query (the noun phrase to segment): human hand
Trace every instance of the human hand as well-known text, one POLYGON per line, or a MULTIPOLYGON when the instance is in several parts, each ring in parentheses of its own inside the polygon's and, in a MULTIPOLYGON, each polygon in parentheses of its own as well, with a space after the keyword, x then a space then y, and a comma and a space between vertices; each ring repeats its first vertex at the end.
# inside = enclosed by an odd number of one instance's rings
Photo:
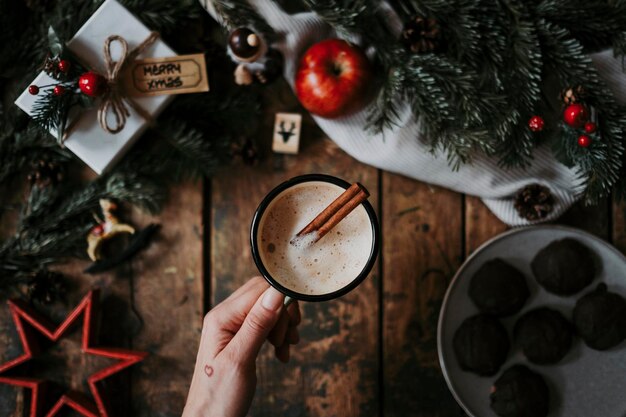
POLYGON ((245 284, 224 301, 213 308, 205 317, 197 359, 186 405, 182 417, 238 417, 245 416, 250 406, 256 387, 256 359, 261 347, 266 339, 275 346, 275 356, 284 363, 289 360, 289 346, 299 341, 297 326, 301 319, 297 302, 292 303, 286 310, 283 306, 284 295, 268 285, 264 279, 256 276, 245 284))

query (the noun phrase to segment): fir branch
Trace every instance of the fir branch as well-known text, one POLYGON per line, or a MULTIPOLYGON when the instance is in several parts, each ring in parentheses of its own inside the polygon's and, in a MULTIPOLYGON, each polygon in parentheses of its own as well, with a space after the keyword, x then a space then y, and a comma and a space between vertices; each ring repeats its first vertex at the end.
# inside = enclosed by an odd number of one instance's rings
POLYGON ((607 48, 611 45, 615 33, 622 31, 626 28, 626 2, 593 2, 581 0, 547 0, 540 3, 535 10, 537 17, 567 30, 587 49, 595 50, 607 48))
POLYGON ((479 0, 458 0, 454 1, 434 0, 419 1, 415 0, 397 0, 391 3, 403 18, 403 21, 407 21, 417 15, 435 18, 442 29, 444 48, 445 52, 449 57, 477 68, 485 51, 481 46, 482 34, 480 30, 481 21, 485 20, 486 11, 479 0))
MULTIPOLYGON (((6 131, 0 135, 0 185, 4 184, 16 175, 25 171, 25 169, 30 167, 32 162, 42 159, 60 164, 64 164, 73 159, 72 155, 64 148, 59 147, 48 135, 48 134, 33 126, 26 128, 21 128, 4 124, 6 131)), ((20 119, 23 115, 12 112, 9 113, 16 119, 20 119)))
POLYGON ((223 25, 230 32, 240 27, 252 27, 262 35, 268 43, 272 43, 278 37, 273 28, 268 24, 246 0, 212 0, 212 3, 223 25))
POLYGON ((500 157, 500 163, 505 166, 527 165, 532 157, 532 151, 536 142, 532 132, 526 128, 526 123, 538 108, 541 98, 541 80, 543 64, 541 52, 541 46, 535 30, 535 23, 529 20, 530 16, 520 4, 516 9, 512 4, 507 10, 513 23, 514 30, 510 33, 504 61, 507 65, 501 69, 502 88, 498 89, 498 93, 507 93, 507 101, 500 122, 496 127, 497 137, 501 139, 496 152, 500 157))
POLYGON ((349 38, 362 29, 361 25, 365 16, 368 11, 368 0, 304 0, 305 5, 310 9, 315 11, 318 16, 331 26, 344 38, 349 38))
POLYGON ((579 174, 585 185, 584 198, 587 203, 593 203, 609 194, 613 185, 618 181, 624 152, 623 137, 626 124, 626 116, 624 110, 616 102, 611 92, 600 78, 595 67, 590 59, 584 52, 583 46, 566 30, 544 20, 540 20, 538 26, 542 44, 546 50, 545 61, 551 71, 558 75, 559 79, 570 84, 560 86, 584 85, 588 95, 587 99, 588 105, 595 107, 598 113, 600 141, 595 141, 588 150, 588 155, 584 158, 580 157, 574 160, 579 174))
POLYGON ((403 78, 403 74, 399 69, 395 68, 390 70, 390 74, 385 79, 372 105, 369 110, 367 118, 367 129, 374 134, 383 133, 386 128, 397 126, 397 122, 400 117, 398 108, 400 105, 399 98, 402 94, 403 78))
POLYGON ((186 178, 198 178, 202 176, 210 176, 223 164, 230 159, 230 138, 224 138, 212 136, 208 137, 199 129, 191 127, 189 123, 179 121, 173 122, 159 123, 159 133, 169 146, 169 151, 164 152, 166 156, 163 163, 172 179, 176 181, 186 178))
POLYGON ((614 55, 616 57, 621 57, 622 63, 622 69, 626 71, 626 30, 615 35, 613 47, 614 55))
POLYGON ((83 98, 87 97, 80 94, 76 94, 72 91, 76 86, 71 83, 59 83, 69 91, 59 96, 55 95, 51 87, 42 92, 32 108, 32 113, 33 121, 39 125, 44 132, 56 132, 57 142, 60 144, 65 133, 70 112, 73 107, 80 105, 85 102, 83 98))
POLYGON ((188 22, 199 18, 204 11, 197 0, 178 0, 173 2, 169 0, 152 0, 148 2, 144 0, 123 0, 122 3, 137 16, 138 19, 151 29, 157 31, 166 36, 177 31, 188 22))

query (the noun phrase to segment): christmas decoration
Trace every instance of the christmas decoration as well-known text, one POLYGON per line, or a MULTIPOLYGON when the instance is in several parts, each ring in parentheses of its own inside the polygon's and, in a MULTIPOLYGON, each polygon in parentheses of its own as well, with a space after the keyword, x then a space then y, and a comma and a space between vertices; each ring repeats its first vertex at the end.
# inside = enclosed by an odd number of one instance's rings
POLYGON ((295 77, 295 92, 302 105, 310 112, 325 118, 333 118, 345 115, 362 105, 369 85, 372 79, 372 75, 369 61, 361 49, 357 46, 340 39, 329 39, 311 46, 301 58, 295 77))
POLYGON ((61 72, 66 73, 70 70, 71 66, 71 62, 68 60, 63 59, 58 62, 58 68, 61 72))
POLYGON ((243 26, 232 31, 229 36, 228 46, 228 50, 231 57, 237 64, 234 76, 236 84, 241 85, 249 85, 255 82, 262 84, 269 84, 282 75, 283 65, 284 60, 281 53, 274 48, 268 48, 266 44, 258 34, 243 26))
POLYGON ((83 94, 87 95, 91 97, 97 97, 101 96, 104 92, 106 88, 106 80, 103 76, 92 71, 90 71, 81 75, 78 80, 78 86, 83 94))
POLYGON ((64 89, 66 88, 61 85, 56 85, 53 89, 53 94, 56 96, 60 96, 64 94, 65 94, 66 90, 64 89))
POLYGON ((252 74, 248 68, 243 64, 237 66, 234 74, 235 78, 235 83, 239 85, 249 85, 253 83, 254 79, 252 74))
POLYGON ((587 135, 584 134, 579 136, 577 142, 579 146, 585 148, 590 146, 592 142, 591 138, 587 135))
POLYGON ((228 43, 230 48, 237 59, 243 62, 252 62, 259 58, 262 52, 261 41, 258 35, 248 28, 238 28, 230 34, 228 43))
POLYGON ((55 135, 59 143, 73 151, 99 175, 110 168, 145 130, 149 122, 173 99, 170 95, 144 98, 139 105, 122 94, 121 80, 117 80, 122 66, 151 44, 150 53, 159 56, 175 56, 174 52, 119 3, 115 0, 106 0, 69 42, 62 42, 54 31, 49 32, 50 53, 46 61, 56 60, 51 67, 59 73, 52 78, 46 73, 39 74, 34 84, 42 85, 62 82, 67 91, 61 98, 46 94, 33 101, 31 96, 23 94, 16 100, 16 104, 32 117, 44 129, 55 135), (58 59, 75 57, 67 74, 58 71, 58 59), (116 42, 124 56, 116 56, 114 61, 110 55, 110 44, 116 42), (104 68, 105 72, 98 75, 80 66, 79 61, 96 68, 104 68), (124 37, 108 34, 112 32, 124 33, 124 37), (135 48, 128 48, 128 42, 134 43, 135 48), (117 134, 116 138, 111 138, 111 134, 117 134))
POLYGON ((301 131, 301 124, 302 116, 297 113, 276 113, 274 125, 274 132, 272 150, 277 153, 294 154, 298 154, 301 131))
POLYGON ((248 136, 247 138, 243 138, 240 142, 232 144, 232 155, 234 159, 240 159, 245 165, 254 166, 259 162, 259 151, 254 140, 248 136))
MULTIPOLYGON (((125 247, 114 254, 103 259, 99 259, 83 271, 84 272, 90 274, 102 273, 116 267, 130 259, 136 254, 148 246, 152 240, 153 236, 157 233, 161 226, 157 224, 151 224, 144 228, 134 233, 125 247)), ((96 225, 96 230, 92 229, 92 234, 97 234, 99 229, 96 225)), ((102 234, 106 233, 102 227, 102 234)))
POLYGON ((584 131, 589 134, 596 132, 597 126, 595 123, 591 122, 586 122, 584 126, 584 131))
POLYGON ((106 199, 101 199, 99 203, 104 217, 102 220, 98 219, 99 223, 90 230, 87 239, 88 246, 87 251, 88 256, 94 263, 83 272, 89 273, 98 273, 103 272, 117 266, 123 262, 129 259, 149 244, 152 237, 159 229, 159 225, 152 224, 137 233, 133 227, 127 224, 121 223, 114 213, 117 209, 117 204, 110 200, 106 199), (131 234, 133 236, 123 250, 119 250, 116 254, 105 259, 103 259, 101 251, 102 245, 120 234, 131 234))
POLYGON ((65 54, 63 46, 60 43, 60 41, 54 30, 50 29, 48 35, 48 44, 50 51, 46 56, 43 65, 43 71, 50 77, 56 80, 63 81, 67 81, 69 77, 75 75, 69 72, 74 68, 79 69, 83 68, 77 63, 73 67, 68 57, 63 58, 65 54))
POLYGON ((537 221, 545 218, 552 212, 555 201, 549 189, 539 184, 531 184, 518 191, 515 197, 515 201, 514 206, 520 216, 525 219, 531 221, 537 221))
POLYGON ((98 225, 94 226, 90 232, 87 239, 88 245, 87 252, 90 259, 94 261, 101 259, 101 247, 104 242, 122 233, 127 233, 131 234, 135 233, 135 229, 129 225, 121 223, 114 213, 117 209, 117 205, 109 199, 101 199, 99 203, 103 213, 104 219, 99 221, 98 225))
POLYGON ((38 86, 36 85, 30 85, 28 88, 28 90, 29 94, 33 95, 37 95, 38 94, 40 90, 38 86))
POLYGON ((28 180, 32 186, 36 186, 40 188, 58 184, 64 179, 63 167, 59 164, 53 161, 42 159, 35 162, 32 167, 32 171, 28 176, 28 180))
POLYGON ((27 297, 34 302, 45 304, 50 304, 58 300, 64 299, 66 289, 62 273, 55 272, 44 269, 40 269, 33 273, 31 280, 27 284, 27 297))
MULTIPOLYGON (((556 1, 529 2, 515 1, 495 4, 486 0, 467 2, 430 2, 426 4, 405 0, 389 2, 385 8, 370 0, 354 3, 307 0, 305 5, 337 33, 349 39, 358 39, 363 49, 371 52, 370 58, 376 71, 375 99, 366 116, 366 130, 384 136, 386 131, 393 131, 408 120, 406 110, 410 110, 419 123, 415 138, 427 143, 433 152, 444 152, 453 168, 472 161, 477 154, 497 158, 504 168, 531 165, 535 148, 548 142, 558 160, 575 170, 584 184, 583 199, 590 204, 607 195, 615 184, 621 190, 626 190, 623 110, 605 81, 615 78, 601 76, 592 58, 605 59, 608 52, 600 56, 596 51, 613 50, 617 57, 624 56, 626 45, 618 35, 626 20, 626 10, 614 2, 610 5, 597 1, 587 2, 582 13, 580 8, 569 9, 556 1), (561 149, 570 146, 569 133, 558 138, 561 129, 551 129, 540 142, 530 129, 522 128, 536 109, 551 109, 550 99, 553 85, 570 86, 574 97, 597 115, 602 145, 593 152, 585 153, 561 149), (397 28, 399 22, 413 22, 416 16, 434 20, 439 24, 443 48, 434 53, 415 53, 405 47, 391 28, 397 28), (579 86, 584 90, 583 97, 578 98, 579 86)), ((230 22, 256 18, 252 12, 237 16, 230 0, 215 0, 223 6, 214 8, 221 22, 230 22)), ((270 20, 282 30, 289 26, 279 24, 278 13, 269 13, 270 20)), ((313 36, 314 31, 293 27, 297 33, 313 36)), ((546 120, 554 119, 552 114, 542 114, 546 120)))
POLYGON ((116 348, 107 348, 96 346, 94 329, 96 324, 99 305, 99 290, 92 290, 59 326, 54 326, 44 317, 40 315, 21 300, 9 301, 9 306, 22 346, 24 353, 0 366, 0 383, 8 384, 29 389, 31 395, 29 417, 37 417, 44 415, 52 417, 61 413, 69 408, 86 417, 107 417, 112 414, 101 386, 101 382, 112 376, 141 361, 146 357, 148 353, 116 348), (54 399, 53 406, 48 410, 43 410, 46 381, 16 374, 19 367, 35 358, 41 349, 38 343, 37 333, 53 342, 57 342, 69 333, 70 328, 83 317, 81 350, 85 355, 93 355, 115 360, 115 363, 90 375, 87 382, 94 401, 88 400, 85 395, 74 392, 65 393, 59 398, 54 399))
POLYGON ((567 106, 564 111, 563 116, 564 121, 570 126, 576 128, 582 127, 589 117, 589 113, 587 109, 584 105, 578 103, 574 103, 567 106))
POLYGON ((568 105, 580 102, 580 101, 584 100, 585 96, 585 92, 584 87, 580 85, 575 87, 570 87, 563 90, 560 95, 560 98, 564 105, 568 105))
POLYGON ((544 121, 542 117, 538 116, 532 116, 528 123, 528 125, 531 131, 535 132, 539 132, 543 130, 545 122, 544 121))
POLYGON ((401 35, 402 42, 407 49, 414 53, 423 53, 436 51, 440 48, 441 40, 441 31, 437 20, 433 18, 427 18, 423 16, 416 15, 404 25, 401 35))
POLYGON ((251 166, 253 166, 257 164, 259 160, 259 154, 258 149, 254 141, 250 138, 246 138, 241 147, 239 147, 238 154, 241 158, 244 164, 251 166))
POLYGON ((281 53, 277 50, 273 48, 269 48, 265 56, 263 66, 260 70, 256 70, 254 74, 257 80, 262 84, 268 84, 279 78, 282 74, 284 62, 284 58, 281 53))
MULTIPOLYGON (((0 299, 22 295, 33 299, 49 299, 55 287, 45 272, 75 258, 86 258, 86 236, 94 226, 93 213, 100 211, 99 200, 105 198, 153 214, 158 213, 168 192, 182 180, 211 176, 215 170, 232 161, 231 146, 233 142, 256 133, 259 124, 260 98, 254 90, 241 89, 224 81, 220 85, 219 92, 178 96, 162 96, 142 100, 152 117, 150 124, 139 116, 132 116, 123 132, 104 138, 102 129, 97 125, 94 101, 71 82, 87 71, 74 57, 86 58, 85 47, 93 52, 92 56, 101 59, 102 36, 115 28, 138 44, 150 31, 116 2, 106 1, 99 11, 100 0, 77 7, 73 1, 61 0, 49 4, 46 13, 39 11, 28 12, 38 24, 28 26, 8 12, 3 21, 16 24, 3 25, 3 34, 10 39, 19 39, 21 54, 14 54, 15 44, 5 45, 4 57, 11 57, 11 64, 5 67, 0 89, 5 99, 2 103, 9 103, 15 91, 7 86, 34 84, 40 90, 35 97, 27 91, 16 103, 31 114, 41 111, 42 120, 52 121, 47 115, 68 111, 75 102, 81 117, 67 119, 75 128, 62 147, 40 129, 38 121, 22 118, 19 109, 0 104, 0 185, 5 190, 25 190, 14 234, 0 237, 0 299), (31 79, 48 52, 41 49, 42 39, 39 23, 57 30, 48 32, 50 70, 57 69, 61 58, 72 62, 61 82, 43 73, 31 79), (86 161, 100 176, 96 178, 81 173, 82 165, 75 154, 86 161), (53 94, 53 85, 68 85, 66 94, 58 97, 53 94), (46 99, 46 106, 36 111, 32 107, 39 99, 46 99), (66 42, 89 20, 78 39, 66 42), (30 189, 19 184, 20 180, 31 185, 30 189), (176 106, 166 107, 175 98, 176 106), (23 173, 33 168, 28 178, 23 173)), ((199 49, 207 51, 207 59, 216 73, 224 74, 231 69, 216 23, 202 17, 206 14, 196 0, 182 0, 173 4, 164 0, 155 0, 147 4, 124 3, 160 33, 165 42, 158 41, 150 47, 155 56, 175 56, 165 43, 176 43, 182 27, 206 28, 207 36, 197 41, 199 49)), ((96 272, 117 265, 146 246, 158 229, 158 225, 150 225, 136 232, 123 248, 111 247, 111 254, 89 266, 89 272, 96 272)), ((244 147, 247 159, 257 160, 256 149, 252 143, 244 147)), ((258 32, 270 38, 272 33, 258 32)))

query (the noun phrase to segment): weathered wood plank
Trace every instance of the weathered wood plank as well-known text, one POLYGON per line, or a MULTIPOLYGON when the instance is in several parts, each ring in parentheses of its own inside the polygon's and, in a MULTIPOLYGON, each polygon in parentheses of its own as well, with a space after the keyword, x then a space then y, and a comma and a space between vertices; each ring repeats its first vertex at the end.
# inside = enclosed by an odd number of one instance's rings
POLYGON ((382 190, 383 229, 385 238, 383 246, 383 334, 384 416, 403 416, 410 415, 423 417, 459 415, 460 410, 448 389, 439 368, 436 343, 437 335, 437 322, 441 303, 449 282, 462 259, 462 195, 453 192, 388 173, 383 173, 382 190))
POLYGON ((626 201, 619 201, 615 198, 612 202, 612 222, 611 241, 621 252, 626 254, 626 201))
MULTIPOLYGON (((100 287, 102 304, 99 344, 106 346, 127 347, 130 343, 130 335, 125 327, 129 321, 125 316, 130 310, 130 284, 126 267, 112 273, 102 274, 96 277, 84 275, 82 271, 89 263, 74 260, 73 262, 58 268, 67 278, 69 290, 66 295, 65 303, 58 302, 50 305, 35 304, 35 309, 51 319, 57 324, 61 323, 82 299, 91 288, 100 287)), ((72 332, 55 344, 43 343, 44 351, 34 358, 32 364, 22 370, 25 375, 46 379, 55 383, 55 387, 50 392, 50 400, 57 399, 64 391, 72 390, 83 392, 89 399, 91 395, 86 379, 99 369, 112 363, 108 360, 83 354, 81 348, 82 326, 77 326, 72 332)), ((108 379, 107 389, 110 396, 110 408, 116 415, 125 416, 130 402, 129 382, 131 377, 127 374, 123 374, 108 379)), ((7 308, 2 314, 7 316, 2 318, 2 338, 3 348, 10 348, 5 358, 0 358, 3 363, 6 359, 18 356, 23 351, 7 308), (13 344, 4 344, 8 337, 12 340, 13 344)), ((20 395, 17 402, 9 408, 10 403, 4 401, 8 416, 24 407, 23 402, 30 397, 20 395)), ((5 400, 14 396, 15 388, 2 386, 7 393, 5 400)))
MULTIPOLYGON (((82 272, 90 263, 86 261, 72 260, 66 264, 55 268, 64 274, 67 282, 67 291, 63 302, 57 302, 50 305, 35 304, 35 309, 60 324, 82 299, 90 289, 97 287, 101 289, 101 297, 102 305, 99 343, 104 346, 130 347, 129 317, 131 313, 130 302, 130 270, 128 266, 122 266, 118 270, 94 276, 87 275, 82 272)), ((35 358, 33 365, 24 370, 28 375, 48 379, 56 383, 57 387, 51 393, 51 399, 69 389, 85 393, 90 398, 90 392, 86 382, 89 375, 111 362, 107 360, 83 354, 80 347, 81 327, 79 326, 73 332, 54 345, 48 345, 40 357, 35 358)), ((0 311, 0 326, 2 330, 0 338, 0 362, 23 352, 7 307, 3 302, 0 311)), ((110 399, 111 410, 117 415, 124 416, 130 402, 130 374, 122 374, 108 380, 107 386, 110 399)), ((0 389, 0 415, 22 416, 22 410, 28 397, 20 390, 15 403, 15 388, 2 385, 0 389)), ((12 196, 14 205, 20 205, 25 189, 17 188, 12 196)), ((16 219, 12 223, 4 222, 4 229, 1 235, 7 236, 9 232, 13 233, 16 219)), ((87 168, 76 173, 86 180, 92 179, 96 176, 87 168)))
POLYGON ((586 206, 580 202, 576 204, 569 210, 557 221, 558 223, 582 229, 606 240, 610 239, 611 232, 610 229, 610 199, 606 198, 601 201, 596 205, 592 206, 586 206))
MULTIPOLYGON (((0 239, 4 240, 15 233, 15 228, 19 215, 19 205, 21 202, 22 192, 22 188, 16 182, 0 189, 0 239)), ((9 309, 4 299, 0 300, 0 364, 8 360, 17 356, 21 353, 18 335, 14 328, 9 309)), ((18 417, 17 405, 23 401, 19 391, 12 387, 0 384, 0 415, 12 417, 18 417)))
MULTIPOLYGON (((5 302, 2 302, 0 306, 0 363, 3 363, 18 356, 22 351, 20 347, 19 338, 12 321, 9 309, 5 302)), ((11 417, 17 417, 21 416, 16 410, 18 403, 18 390, 12 387, 5 385, 0 385, 0 415, 11 417)), ((20 397, 19 404, 23 403, 20 397)))
POLYGON ((172 192, 172 196, 163 211, 156 219, 140 214, 135 215, 136 223, 144 226, 151 221, 162 223, 162 228, 149 248, 133 261, 133 304, 142 325, 132 344, 134 349, 149 351, 151 355, 141 364, 132 369, 132 410, 129 414, 135 417, 150 416, 179 417, 183 410, 195 361, 201 331, 203 312, 203 229, 202 220, 203 202, 202 183, 179 184, 172 192))
MULTIPOLYGON (((280 364, 273 356, 273 351, 268 345, 262 350, 258 364, 258 388, 250 413, 254 416, 355 416, 376 415, 378 411, 378 277, 376 268, 363 284, 341 299, 323 303, 302 303, 303 321, 300 327, 301 343, 293 349, 291 361, 288 365, 280 364)), ((213 178, 212 185, 211 292, 213 305, 221 301, 252 276, 259 275, 251 256, 249 240, 249 227, 255 209, 266 193, 281 182, 294 176, 309 173, 325 173, 363 183, 371 193, 370 201, 376 207, 377 201, 378 171, 355 161, 328 140, 319 138, 320 133, 308 116, 303 119, 303 132, 300 155, 268 158, 261 165, 253 168, 238 166, 213 178)), ((261 129, 262 150, 268 153, 272 129, 271 120, 261 129)))
POLYGON ((465 196, 465 256, 467 257, 488 240, 507 230, 507 225, 500 221, 485 205, 479 198, 470 196, 465 196))

